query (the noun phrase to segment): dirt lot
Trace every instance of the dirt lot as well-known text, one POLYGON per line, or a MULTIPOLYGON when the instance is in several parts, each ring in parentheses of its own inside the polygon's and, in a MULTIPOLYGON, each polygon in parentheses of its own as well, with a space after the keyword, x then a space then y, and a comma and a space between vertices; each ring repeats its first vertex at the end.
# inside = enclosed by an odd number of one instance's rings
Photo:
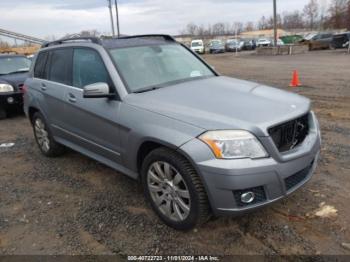
POLYGON ((320 120, 323 138, 322 154, 316 174, 307 185, 286 199, 262 210, 237 218, 219 218, 209 222, 202 227, 186 233, 175 231, 163 225, 145 203, 140 186, 132 180, 106 167, 75 152, 69 152, 61 158, 49 159, 42 156, 36 147, 29 122, 21 115, 0 122, 0 142, 16 142, 15 147, 0 150, 0 254, 196 254, 350 254, 344 243, 350 243, 350 67, 350 56, 340 51, 317 51, 304 55, 269 57, 241 54, 236 58, 234 54, 208 55, 203 57, 222 74, 260 82, 303 94, 313 100, 313 107, 320 120), (336 208, 337 212, 332 218, 314 217, 314 213, 322 203, 336 208), (293 69, 299 70, 303 87, 294 90, 288 87, 293 69))

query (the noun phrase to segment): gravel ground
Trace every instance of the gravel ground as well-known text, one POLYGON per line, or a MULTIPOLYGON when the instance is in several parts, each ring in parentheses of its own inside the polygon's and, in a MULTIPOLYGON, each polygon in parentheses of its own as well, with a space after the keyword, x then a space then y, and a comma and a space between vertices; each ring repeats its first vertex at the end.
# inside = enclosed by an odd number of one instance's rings
POLYGON ((323 138, 322 156, 315 175, 307 185, 289 197, 271 206, 238 218, 223 217, 210 221, 203 226, 187 233, 175 231, 162 224, 145 203, 140 185, 127 177, 105 166, 72 151, 59 158, 49 159, 41 155, 34 142, 31 127, 23 115, 14 115, 10 118, 0 122, 0 143, 15 142, 15 147, 0 150, 0 254, 117 254, 122 256, 140 254, 210 254, 214 255, 233 254, 350 254, 345 243, 350 243, 349 217, 350 187, 350 56, 341 51, 316 51, 303 55, 268 57, 241 53, 237 58, 234 54, 207 55, 203 57, 222 74, 259 82, 302 94, 312 99, 314 109, 320 120, 323 138), (303 87, 294 90, 288 87, 293 68, 299 70, 303 87), (337 213, 328 218, 314 216, 315 211, 326 205, 336 208, 337 213))

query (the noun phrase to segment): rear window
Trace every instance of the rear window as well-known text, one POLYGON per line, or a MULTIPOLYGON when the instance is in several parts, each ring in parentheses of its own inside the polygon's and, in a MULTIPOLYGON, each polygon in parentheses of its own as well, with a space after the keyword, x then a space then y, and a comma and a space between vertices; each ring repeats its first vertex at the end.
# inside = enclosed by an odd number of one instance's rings
POLYGON ((44 79, 46 79, 46 77, 44 73, 45 71, 45 67, 47 59, 48 53, 46 52, 40 52, 37 57, 34 69, 34 77, 44 79))
POLYGON ((65 48, 67 49, 58 49, 50 52, 50 64, 49 75, 48 80, 60 83, 67 85, 71 85, 71 73, 72 49, 65 48))

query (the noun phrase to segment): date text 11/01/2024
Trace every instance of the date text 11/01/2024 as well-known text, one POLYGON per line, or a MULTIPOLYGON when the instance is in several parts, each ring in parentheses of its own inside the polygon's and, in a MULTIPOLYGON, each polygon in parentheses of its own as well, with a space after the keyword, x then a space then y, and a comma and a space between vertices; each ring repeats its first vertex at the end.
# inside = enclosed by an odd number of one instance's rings
POLYGON ((198 256, 128 256, 128 261, 220 261, 220 258, 217 256, 204 255, 200 255, 198 256))

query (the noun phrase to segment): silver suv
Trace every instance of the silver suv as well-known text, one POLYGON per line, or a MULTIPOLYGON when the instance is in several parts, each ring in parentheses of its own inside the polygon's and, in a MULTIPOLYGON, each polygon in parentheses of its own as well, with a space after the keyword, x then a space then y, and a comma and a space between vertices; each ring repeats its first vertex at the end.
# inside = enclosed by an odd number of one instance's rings
POLYGON ((168 225, 177 229, 186 230, 207 221, 210 215, 240 214, 274 202, 297 190, 310 179, 315 168, 320 149, 320 134, 318 122, 310 107, 310 101, 304 97, 262 85, 219 75, 196 54, 167 35, 144 35, 112 39, 84 38, 59 40, 44 45, 35 58, 29 77, 25 83, 25 111, 32 124, 36 141, 43 154, 50 157, 61 155, 66 147, 76 150, 141 182, 147 199, 158 216, 168 225))

